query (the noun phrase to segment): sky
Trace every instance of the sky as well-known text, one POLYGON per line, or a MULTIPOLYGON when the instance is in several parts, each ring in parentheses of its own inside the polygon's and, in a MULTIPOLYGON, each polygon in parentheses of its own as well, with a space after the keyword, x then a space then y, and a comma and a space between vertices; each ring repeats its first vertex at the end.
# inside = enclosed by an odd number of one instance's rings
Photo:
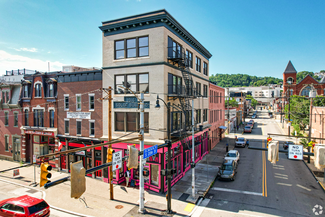
POLYGON ((209 74, 245 74, 263 77, 268 76, 283 78, 283 73, 290 59, 297 71, 307 71, 318 72, 325 69, 325 1, 321 0, 204 0, 110 0, 103 1, 99 0, 92 1, 88 0, 26 0, 0 0, 0 75, 5 74, 6 70, 28 69, 45 72, 62 70, 63 65, 73 65, 83 67, 102 67, 102 33, 99 27, 102 21, 106 21, 157 10, 165 9, 213 55, 209 61, 209 74))

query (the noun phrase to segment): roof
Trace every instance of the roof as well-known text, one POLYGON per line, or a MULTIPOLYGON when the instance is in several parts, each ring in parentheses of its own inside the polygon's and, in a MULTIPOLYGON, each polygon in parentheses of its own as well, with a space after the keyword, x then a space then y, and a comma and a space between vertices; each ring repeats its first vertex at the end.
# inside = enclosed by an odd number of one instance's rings
POLYGON ((299 84, 305 80, 308 76, 312 78, 315 82, 315 83, 319 83, 317 80, 310 75, 309 74, 305 76, 298 84, 299 84))
POLYGON ((239 151, 236 150, 230 150, 229 153, 235 153, 239 151))
POLYGON ((289 59, 289 61, 285 70, 284 73, 297 73, 297 72, 293 65, 291 61, 289 59))
POLYGON ((131 16, 113 20, 107 21, 102 22, 102 26, 98 27, 101 29, 105 36, 117 34, 145 29, 158 27, 163 26, 165 27, 181 38, 200 53, 208 59, 212 58, 212 54, 201 44, 173 17, 164 9, 160 10, 145 13, 131 16))
POLYGON ((13 198, 12 198, 9 200, 7 202, 15 204, 19 204, 23 206, 30 206, 35 205, 43 201, 43 199, 41 199, 29 196, 30 195, 24 195, 19 197, 13 198))
POLYGON ((323 76, 321 80, 320 79, 319 83, 325 83, 325 76, 323 76))

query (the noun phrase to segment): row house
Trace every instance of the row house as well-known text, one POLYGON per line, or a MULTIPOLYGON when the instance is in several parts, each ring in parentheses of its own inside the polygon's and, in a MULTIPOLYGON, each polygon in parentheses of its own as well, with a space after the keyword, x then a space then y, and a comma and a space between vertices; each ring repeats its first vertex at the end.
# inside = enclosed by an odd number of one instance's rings
MULTIPOLYGON (((92 70, 90 71, 73 72, 58 74, 57 79, 58 99, 57 103, 58 107, 57 111, 58 115, 58 132, 57 137, 59 141, 58 151, 72 150, 76 148, 85 147, 103 142, 98 139, 102 137, 102 101, 101 103, 102 93, 101 89, 102 85, 102 70, 92 70)), ((76 152, 70 155, 61 155, 59 161, 59 166, 61 170, 69 171, 70 163, 82 160, 85 168, 88 169, 102 164, 102 162, 106 162, 107 147, 101 147, 93 149, 88 149, 84 151, 76 152)), ((90 176, 102 178, 102 171, 87 175, 90 176)), ((107 178, 107 169, 104 172, 107 178)))
POLYGON ((224 111, 225 107, 225 89, 216 85, 215 83, 210 82, 209 85, 209 117, 209 122, 211 126, 210 129, 209 136, 210 150, 214 147, 222 140, 222 136, 225 131, 228 128, 224 126, 225 120, 225 115, 224 111))
MULTIPOLYGON (((46 73, 36 72, 35 74, 29 75, 25 75, 21 82, 22 86, 21 96, 22 110, 23 117, 21 130, 22 136, 22 149, 21 157, 24 162, 32 162, 34 155, 37 156, 53 153, 58 150, 58 143, 56 137, 58 132, 57 129, 57 84, 56 75, 61 72, 54 72, 46 73)), ((47 159, 52 166, 53 167, 58 167, 58 159, 47 159)))
MULTIPOLYGON (((212 56, 206 48, 201 44, 179 23, 165 10, 160 10, 147 13, 119 19, 103 22, 101 27, 103 46, 103 87, 112 87, 114 100, 112 112, 112 129, 108 129, 108 103, 103 103, 103 139, 108 138, 108 130, 112 130, 112 139, 123 137, 128 138, 139 132, 139 118, 138 99, 134 94, 144 93, 144 104, 145 108, 144 121, 145 127, 144 138, 145 148, 158 144, 162 144, 167 138, 167 109, 162 102, 159 110, 155 109, 157 96, 172 105, 171 123, 172 139, 172 164, 176 171, 172 178, 172 186, 191 168, 191 139, 192 99, 194 103, 195 115, 195 162, 199 161, 208 150, 209 106, 208 92, 209 86, 209 60, 212 56)), ((158 192, 165 192, 167 188, 167 179, 159 172, 167 167, 167 148, 158 150, 157 154, 148 158, 144 169, 148 171, 150 175, 145 178, 145 188, 158 192)), ((121 143, 113 144, 113 148, 117 151, 122 151, 124 157, 127 153, 127 146, 134 143, 139 149, 139 141, 131 143, 121 143)), ((123 167, 114 174, 114 183, 121 183, 125 181, 124 174, 126 167, 125 162, 123 167)), ((131 176, 138 186, 139 173, 138 169, 132 169, 131 176)))

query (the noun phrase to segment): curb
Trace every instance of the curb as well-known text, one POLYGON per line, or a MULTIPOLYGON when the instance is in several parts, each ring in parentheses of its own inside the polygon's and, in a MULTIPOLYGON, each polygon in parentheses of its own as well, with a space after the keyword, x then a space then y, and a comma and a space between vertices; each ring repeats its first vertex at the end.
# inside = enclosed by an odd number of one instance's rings
POLYGON ((315 179, 319 185, 320 185, 324 192, 325 194, 325 189, 323 185, 317 178, 313 172, 308 166, 304 160, 303 161, 304 163, 315 179))

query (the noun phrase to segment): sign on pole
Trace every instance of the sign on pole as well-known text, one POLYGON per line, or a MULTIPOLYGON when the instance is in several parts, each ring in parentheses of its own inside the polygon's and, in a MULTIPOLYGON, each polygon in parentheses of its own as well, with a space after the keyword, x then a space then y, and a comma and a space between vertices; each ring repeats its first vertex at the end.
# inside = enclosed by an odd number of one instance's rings
POLYGON ((36 155, 33 155, 33 163, 36 163, 36 155))
POLYGON ((143 158, 145 159, 153 155, 157 154, 158 146, 159 145, 155 145, 155 146, 150 147, 146 149, 144 149, 143 158))
POLYGON ((288 158, 291 159, 299 160, 303 160, 303 145, 289 145, 288 154, 288 158))
POLYGON ((122 166, 122 151, 120 151, 113 153, 112 168, 113 171, 115 171, 121 168, 122 166))

